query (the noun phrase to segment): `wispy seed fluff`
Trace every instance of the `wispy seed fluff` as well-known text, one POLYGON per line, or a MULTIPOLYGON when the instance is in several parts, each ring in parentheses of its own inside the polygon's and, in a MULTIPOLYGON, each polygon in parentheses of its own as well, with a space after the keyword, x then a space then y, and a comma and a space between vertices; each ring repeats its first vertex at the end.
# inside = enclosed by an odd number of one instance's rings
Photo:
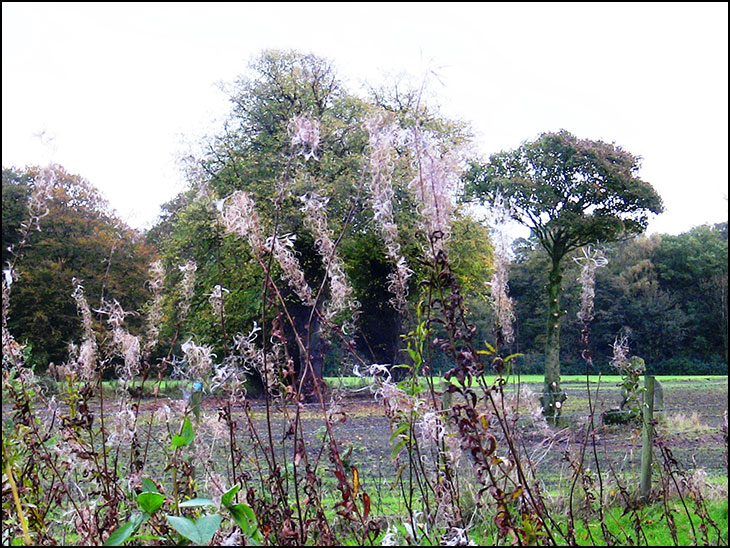
POLYGON ((303 303, 313 307, 314 301, 313 293, 307 282, 298 260, 295 255, 293 247, 297 235, 291 234, 286 234, 281 236, 267 238, 265 245, 271 250, 275 259, 282 269, 284 276, 288 283, 303 303))
POLYGON ((236 191, 224 201, 228 203, 223 207, 222 216, 222 221, 226 231, 236 234, 243 239, 247 240, 257 258, 262 261, 266 250, 270 249, 277 262, 280 266, 287 281, 303 303, 312 306, 314 302, 311 288, 307 284, 304 274, 294 253, 293 246, 296 237, 292 234, 263 239, 260 219, 256 211, 254 202, 250 195, 243 191, 236 191))
POLYGON ((146 318, 146 324, 147 338, 145 342, 143 353, 144 359, 148 360, 151 353, 157 344, 159 336, 159 327, 162 323, 163 315, 162 307, 163 303, 163 295, 165 271, 162 261, 158 260, 150 264, 149 271, 150 278, 147 283, 152 294, 152 298, 146 318))
POLYGON ((413 157, 412 163, 415 175, 409 185, 420 204, 419 211, 422 225, 432 243, 428 253, 437 254, 444 249, 445 242, 449 239, 451 232, 451 220, 453 209, 452 195, 457 187, 460 175, 464 167, 460 154, 453 148, 443 150, 435 135, 415 128, 406 138, 413 157))
POLYGON ((319 144, 320 138, 320 125, 318 121, 305 115, 301 115, 295 117, 290 120, 288 127, 292 145, 297 152, 304 156, 305 162, 311 158, 318 160, 315 152, 319 144))
POLYGON ((178 307, 179 309, 179 318, 182 322, 187 316, 194 292, 195 278, 195 274, 197 270, 197 264, 193 261, 188 261, 183 265, 178 266, 179 270, 183 273, 183 277, 181 281, 181 300, 178 307))
POLYGON ((224 309, 224 293, 230 293, 230 291, 218 284, 213 287, 213 289, 209 296, 208 300, 215 315, 219 318, 223 315, 224 309))
POLYGON ((35 228, 40 232, 40 219, 47 215, 49 212, 47 205, 48 200, 52 198, 52 193, 56 179, 54 170, 54 166, 50 165, 41 171, 40 176, 34 180, 32 190, 27 203, 29 217, 27 221, 21 224, 21 229, 25 231, 35 228))
POLYGON ((387 257, 395 264, 395 268, 388 276, 388 289, 394 296, 392 302, 401 313, 405 313, 408 288, 408 281, 413 272, 408 266, 397 240, 398 232, 394 218, 392 206, 394 194, 392 186, 392 175, 394 167, 392 157, 397 134, 397 127, 393 124, 387 124, 382 116, 376 116, 367 120, 364 125, 369 134, 369 171, 371 176, 367 189, 369 193, 375 224, 385 243, 387 257))
POLYGON ((344 268, 344 263, 336 251, 336 244, 329 234, 328 223, 326 213, 326 206, 329 200, 314 192, 310 192, 300 197, 302 204, 301 210, 304 214, 304 222, 315 238, 315 246, 326 268, 326 273, 330 283, 330 296, 323 315, 331 323, 340 312, 349 309, 354 317, 360 304, 353 297, 353 290, 347 278, 344 268))
POLYGON ((263 349, 256 346, 256 342, 257 333, 262 329, 255 324, 253 328, 247 336, 239 332, 234 338, 234 347, 243 361, 245 368, 252 369, 259 373, 266 386, 266 391, 275 398, 281 394, 281 379, 282 375, 281 370, 277 365, 283 362, 283 349, 281 343, 273 343, 271 353, 265 354, 263 349))
POLYGON ((140 346, 139 339, 128 332, 122 326, 128 313, 124 311, 118 302, 115 300, 111 303, 105 302, 105 311, 109 316, 107 322, 112 328, 113 341, 118 353, 123 358, 124 362, 116 367, 116 372, 120 382, 120 388, 125 389, 133 379, 135 375, 139 374, 140 356, 140 346))
POLYGON ((593 250, 589 246, 582 248, 583 256, 574 258, 575 262, 582 266, 581 272, 578 280, 582 286, 581 301, 581 307, 578 313, 578 317, 584 325, 591 322, 594 316, 595 278, 595 273, 597 269, 608 265, 608 260, 600 250, 593 250))
POLYGON ((181 348, 185 356, 186 364, 186 369, 185 371, 187 378, 195 380, 208 379, 213 371, 213 360, 216 356, 213 352, 213 347, 205 345, 197 345, 190 339, 182 345, 181 348))
POLYGON ((236 191, 226 199, 221 216, 222 221, 226 231, 236 234, 241 238, 248 242, 256 256, 262 258, 264 251, 264 239, 262 235, 261 222, 255 208, 255 203, 249 194, 243 191, 236 191))
POLYGON ((501 337, 500 343, 510 344, 514 339, 513 323, 515 318, 513 301, 508 293, 508 284, 509 248, 508 239, 503 229, 505 223, 508 216, 508 211, 499 195, 493 205, 491 218, 492 230, 492 235, 495 247, 494 256, 494 271, 489 284, 493 308, 495 313, 498 338, 501 337))
POLYGON ((2 355, 3 367, 14 365, 19 365, 22 360, 22 353, 21 355, 22 346, 16 342, 9 330, 7 325, 10 295, 10 287, 13 281, 14 273, 10 268, 3 271, 2 288, 2 355))
POLYGON ((77 361, 77 373, 80 379, 87 382, 92 381, 96 375, 96 365, 98 353, 96 339, 93 329, 92 317, 90 308, 84 294, 84 289, 81 281, 73 277, 74 290, 72 294, 82 318, 84 329, 83 341, 79 350, 77 361))

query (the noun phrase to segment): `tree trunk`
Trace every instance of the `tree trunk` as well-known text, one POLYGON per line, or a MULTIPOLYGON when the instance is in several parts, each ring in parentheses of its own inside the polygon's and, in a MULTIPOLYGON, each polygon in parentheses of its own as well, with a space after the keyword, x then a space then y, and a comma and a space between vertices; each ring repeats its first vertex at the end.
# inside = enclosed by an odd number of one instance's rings
POLYGON ((541 398, 544 413, 550 424, 556 427, 561 411, 562 405, 566 398, 560 387, 560 322, 561 318, 560 301, 562 290, 562 271, 559 258, 553 258, 552 267, 549 276, 547 289, 548 297, 548 310, 545 355, 545 369, 543 394, 541 398))

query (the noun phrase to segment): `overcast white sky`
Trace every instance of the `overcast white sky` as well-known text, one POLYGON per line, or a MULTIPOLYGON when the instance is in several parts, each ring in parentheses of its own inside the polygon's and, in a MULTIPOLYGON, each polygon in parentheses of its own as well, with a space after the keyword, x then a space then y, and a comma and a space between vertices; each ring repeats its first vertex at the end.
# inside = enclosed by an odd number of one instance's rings
POLYGON ((2 2, 2 165, 19 167, 56 162, 99 187, 124 220, 135 227, 150 227, 162 205, 185 187, 176 160, 191 143, 214 131, 228 110, 227 96, 217 86, 245 72, 249 61, 265 48, 295 49, 331 59, 354 93, 363 81, 378 83, 388 74, 407 73, 419 79, 431 68, 441 77, 430 86, 445 114, 469 121, 477 134, 477 148, 484 156, 516 147, 543 132, 564 128, 580 137, 614 142, 644 159, 640 176, 654 185, 664 199, 666 212, 652 220, 648 232, 681 233, 694 226, 728 220, 728 3, 565 4, 421 3, 387 4, 318 3, 166 4, 43 4, 2 2))

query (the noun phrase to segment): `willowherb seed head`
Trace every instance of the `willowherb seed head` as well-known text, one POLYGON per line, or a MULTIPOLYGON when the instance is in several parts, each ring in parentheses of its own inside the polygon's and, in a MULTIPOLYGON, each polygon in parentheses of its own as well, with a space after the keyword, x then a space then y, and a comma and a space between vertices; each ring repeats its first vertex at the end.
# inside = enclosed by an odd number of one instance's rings
POLYGON ((115 413, 112 425, 112 430, 108 439, 109 443, 114 446, 119 445, 125 445, 131 442, 136 432, 136 417, 131 403, 127 398, 122 404, 120 409, 115 413))
POLYGON ((261 257, 264 252, 264 242, 260 219, 256 211, 254 202, 251 196, 247 193, 243 191, 237 191, 223 201, 221 204, 222 209, 221 218, 226 231, 234 233, 248 242, 256 256, 261 257))
POLYGON ((625 371, 629 364, 629 350, 628 337, 625 335, 620 335, 614 340, 613 347, 613 355, 610 364, 615 367, 620 371, 625 371))
POLYGON ((493 307, 495 312, 498 331, 501 337, 501 342, 508 344, 512 342, 514 338, 513 322, 514 320, 514 310, 512 298, 508 294, 508 280, 507 259, 505 255, 496 250, 494 260, 494 272, 489 283, 491 294, 493 307))
POLYGON ((393 159, 394 147, 397 137, 397 128, 394 124, 386 122, 381 114, 367 120, 364 124, 369 134, 369 146, 368 150, 369 168, 371 178, 367 186, 375 224, 385 244, 387 257, 395 264, 395 270, 388 275, 388 288, 394 296, 393 304, 401 313, 405 313, 408 288, 408 280, 412 273, 403 256, 398 241, 398 232, 393 213, 393 201, 394 193, 392 185, 393 159))
POLYGON ((312 291, 310 287, 306 281, 304 273, 301 268, 299 262, 294 253, 293 246, 297 236, 293 234, 286 234, 281 236, 268 238, 265 243, 266 247, 272 251, 274 257, 282 269, 284 276, 288 283, 303 303, 313 307, 314 299, 312 291))
POLYGON ((320 138, 320 125, 318 121, 302 114, 291 119, 288 126, 288 129, 291 140, 291 144, 298 153, 304 156, 305 161, 311 158, 318 160, 315 152, 319 144, 320 138))
POLYGON ((213 352, 213 347, 205 345, 197 345, 189 338, 181 347, 186 359, 186 371, 188 378, 196 380, 203 379, 208 379, 213 370, 213 360, 216 356, 213 352))
POLYGON ((2 359, 3 367, 8 366, 19 365, 22 361, 22 349, 24 347, 15 341, 7 326, 10 297, 10 286, 14 277, 14 272, 10 269, 6 269, 2 281, 2 359))
POLYGON ((40 232, 40 219, 48 215, 49 211, 47 203, 52 197, 56 179, 54 166, 50 165, 43 169, 39 175, 33 182, 32 189, 27 205, 29 216, 28 220, 21 224, 21 228, 27 230, 35 228, 40 232))
POLYGON ((113 341, 119 355, 123 358, 124 362, 116 366, 116 372, 122 388, 132 381, 135 375, 139 374, 140 360, 140 343, 138 338, 132 335, 122 327, 126 317, 129 313, 124 311, 118 302, 115 300, 111 303, 104 301, 104 306, 102 311, 109 316, 107 322, 112 328, 113 341))
POLYGON ((159 328, 163 319, 163 309, 162 311, 165 269, 161 261, 157 260, 150 264, 149 271, 150 277, 147 283, 148 287, 152 293, 152 298, 146 318, 146 323, 147 337, 144 347, 144 359, 148 360, 151 353, 157 344, 159 336, 159 328))
POLYGON ((96 338, 93 328, 91 311, 84 294, 84 289, 81 281, 73 277, 74 290, 72 295, 77 304, 77 308, 82 317, 84 329, 84 334, 83 338, 76 362, 77 366, 77 373, 81 379, 88 382, 94 379, 96 375, 96 364, 98 356, 96 338))
POLYGON ((179 315, 180 321, 184 320, 187 316, 194 292, 195 280, 195 274, 197 270, 197 265, 195 261, 188 261, 184 264, 177 267, 183 273, 183 277, 181 281, 181 299, 179 305, 179 315))
POLYGON ((230 293, 230 291, 218 284, 213 287, 208 300, 214 312, 217 317, 222 317, 224 310, 223 293, 230 293))
POLYGON ((600 250, 593 250, 589 246, 582 248, 583 256, 574 258, 575 262, 582 266, 581 273, 578 280, 581 284, 582 289, 581 298, 581 308, 577 315, 584 325, 586 325, 591 322, 594 316, 595 280, 595 274, 596 270, 608 264, 608 260, 600 250))
POLYGON ((413 168, 415 175, 409 185, 415 194, 420 205, 419 210, 422 225, 431 242, 431 248, 427 252, 435 254, 442 250, 451 233, 451 220, 454 207, 452 197, 458 185, 460 175, 464 168, 460 152, 454 149, 442 149, 435 136, 417 128, 409 134, 408 143, 413 159, 413 168))
POLYGON ((422 437, 425 441, 432 442, 441 442, 446 433, 446 429, 438 413, 434 411, 426 411, 416 425, 419 430, 422 437))
POLYGON ((315 238, 315 245, 326 269, 327 276, 330 281, 330 297, 324 312, 325 318, 331 322, 341 312, 349 308, 354 316, 360 304, 353 297, 354 292, 347 278, 344 267, 344 263, 337 252, 336 245, 329 232, 326 210, 328 199, 311 191, 300 198, 302 205, 301 210, 304 214, 304 222, 315 238))

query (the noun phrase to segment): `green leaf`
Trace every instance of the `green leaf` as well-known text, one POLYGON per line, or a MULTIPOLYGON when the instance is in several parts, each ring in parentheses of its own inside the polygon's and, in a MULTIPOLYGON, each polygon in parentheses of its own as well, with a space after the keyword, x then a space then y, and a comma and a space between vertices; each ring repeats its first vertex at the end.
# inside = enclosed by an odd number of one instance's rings
POLYGON ((183 502, 178 505, 182 508, 197 507, 210 506, 215 506, 215 503, 211 499, 205 498, 193 498, 195 499, 190 499, 183 502))
POLYGON ((142 478, 141 483, 142 481, 142 491, 145 492, 157 493, 159 491, 158 490, 155 484, 150 479, 146 478, 142 478))
POLYGON ((391 459, 393 459, 399 455, 403 448, 409 441, 409 439, 402 439, 394 448, 391 453, 391 459))
POLYGON ((400 434, 402 434, 405 432, 409 429, 409 424, 403 424, 397 428, 393 433, 390 439, 391 444, 400 434))
POLYGON ((134 532, 134 524, 130 521, 128 521, 114 531, 108 538, 106 542, 104 542, 103 546, 120 546, 131 537, 134 532))
POLYGON ((122 525, 111 534, 103 545, 104 546, 120 546, 130 538, 139 527, 146 520, 144 515, 140 513, 135 513, 127 522, 122 525))
POLYGON ((165 500, 165 496, 156 492, 143 492, 137 496, 137 501, 141 509, 149 514, 153 514, 161 507, 165 500))
POLYGON ((166 515, 166 517, 170 525, 182 536, 199 545, 205 545, 210 541, 217 531, 220 526, 222 519, 221 514, 212 514, 200 518, 194 522, 186 517, 166 515))
POLYGON ((180 447, 189 445, 193 441, 194 437, 194 431, 189 417, 186 417, 183 426, 182 430, 181 435, 173 435, 172 440, 173 447, 177 448, 180 447))
POLYGON ((199 534, 196 526, 194 522, 188 518, 181 516, 173 516, 167 515, 166 518, 171 527, 172 527, 182 536, 196 543, 199 539, 199 534))
POLYGON ((240 527, 242 532, 247 536, 253 536, 258 529, 255 513, 248 505, 241 503, 229 508, 232 517, 236 524, 240 527))
POLYGON ((237 493, 240 489, 240 484, 235 484, 232 488, 222 495, 221 500, 221 504, 226 507, 230 507, 233 503, 233 499, 237 493))

